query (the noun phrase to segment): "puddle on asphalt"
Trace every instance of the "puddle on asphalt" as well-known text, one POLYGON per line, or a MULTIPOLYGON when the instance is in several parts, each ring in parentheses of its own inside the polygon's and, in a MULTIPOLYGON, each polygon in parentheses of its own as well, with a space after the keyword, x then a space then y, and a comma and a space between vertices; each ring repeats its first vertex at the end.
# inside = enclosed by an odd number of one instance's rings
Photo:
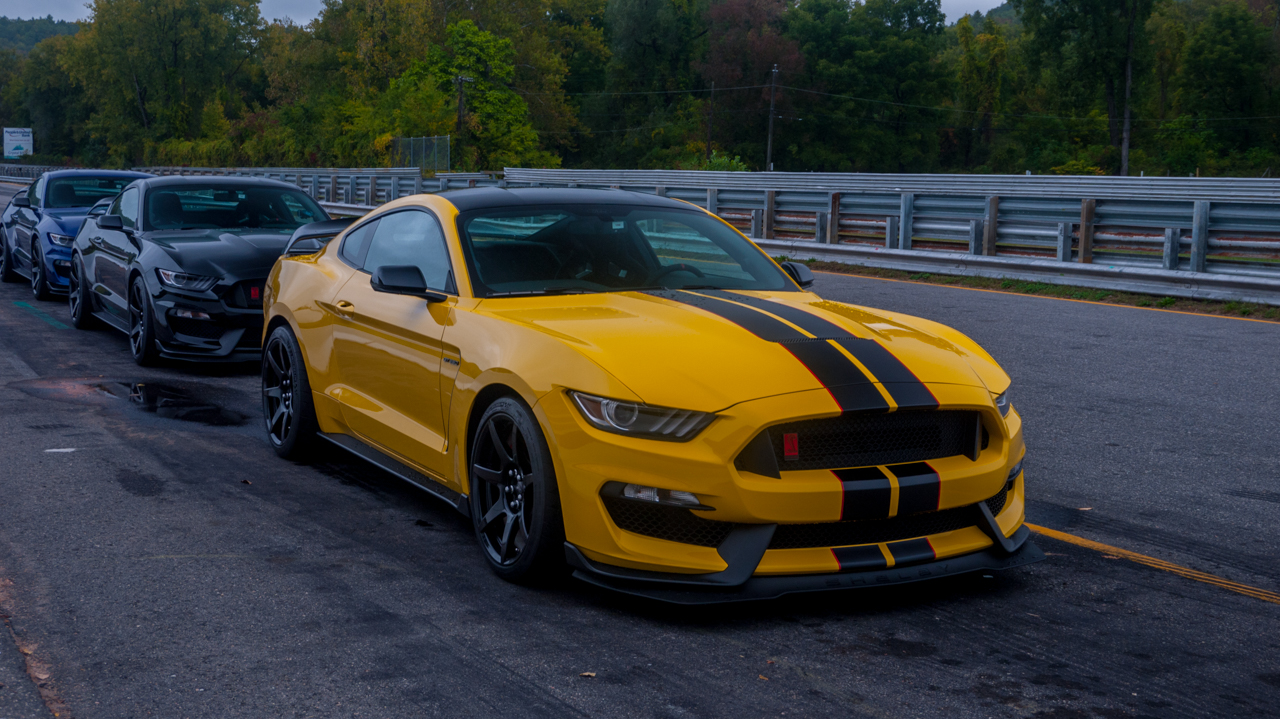
POLYGON ((127 385, 129 401, 138 406, 143 410, 164 418, 195 422, 213 426, 235 426, 243 424, 247 418, 240 414, 194 397, 181 387, 159 383, 134 383, 127 385))
POLYGON ((111 405, 123 399, 139 410, 167 419, 199 423, 211 426, 237 426, 245 424, 249 417, 201 397, 204 393, 211 390, 216 394, 218 390, 197 386, 185 386, 162 382, 135 382, 94 379, 37 379, 11 383, 10 386, 40 398, 79 404, 111 405))

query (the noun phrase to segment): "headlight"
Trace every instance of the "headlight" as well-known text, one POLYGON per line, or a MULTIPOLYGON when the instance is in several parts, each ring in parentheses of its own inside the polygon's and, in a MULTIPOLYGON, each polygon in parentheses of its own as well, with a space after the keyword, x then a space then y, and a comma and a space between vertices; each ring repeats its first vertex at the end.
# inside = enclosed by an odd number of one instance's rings
POLYGON ((1008 390, 995 398, 995 404, 1002 416, 1007 416, 1011 406, 1009 402, 1008 391, 1008 390))
POLYGON ((48 233, 48 237, 50 242, 57 246, 63 247, 67 247, 71 246, 75 236, 70 236, 51 233, 48 233))
POLYGON ((212 288, 217 283, 217 278, 201 276, 168 270, 158 269, 157 271, 162 284, 170 288, 193 292, 203 292, 212 288))
POLYGON ((585 418, 594 426, 604 431, 666 441, 686 441, 694 437, 714 419, 715 415, 701 412, 650 406, 642 404, 598 397, 570 390, 570 395, 585 418))

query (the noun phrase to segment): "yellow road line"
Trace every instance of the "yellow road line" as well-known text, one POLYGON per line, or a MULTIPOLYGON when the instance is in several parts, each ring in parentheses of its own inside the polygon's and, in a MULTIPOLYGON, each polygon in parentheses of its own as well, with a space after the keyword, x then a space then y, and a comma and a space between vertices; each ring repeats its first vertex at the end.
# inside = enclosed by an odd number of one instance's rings
MULTIPOLYGON (((820 270, 812 270, 816 272, 845 277, 853 277, 872 280, 943 287, 973 291, 984 292, 1080 303, 1111 307, 1116 307, 1204 317, 1208 317, 1273 324, 1280 324, 1275 320, 1215 314, 1130 305, 1052 296, 963 286, 912 280, 906 280, 820 270)), ((1074 285, 1055 285, 1051 283, 1045 283, 1054 286, 1065 286, 1078 287, 1074 285)), ((1095 288, 1081 288, 1091 290, 1095 288)))
POLYGON ((1029 523, 1025 525, 1039 534, 1068 543, 1123 558, 1147 566, 1176 574, 1180 576, 1209 584, 1271 603, 1280 604, 1280 594, 1273 592, 1229 581, 1225 579, 1131 551, 1029 523))

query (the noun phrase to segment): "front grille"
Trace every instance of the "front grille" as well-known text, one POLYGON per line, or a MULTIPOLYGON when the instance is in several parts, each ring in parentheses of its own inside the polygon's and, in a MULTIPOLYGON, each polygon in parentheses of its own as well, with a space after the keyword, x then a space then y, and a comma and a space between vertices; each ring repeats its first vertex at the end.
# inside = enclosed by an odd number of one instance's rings
POLYGON ((224 296, 224 300, 229 306, 248 309, 260 309, 264 306, 262 298, 265 286, 265 280, 247 280, 234 284, 224 296))
MULTIPOLYGON (((826 523, 798 524, 779 524, 768 549, 787 549, 849 546, 911 539, 975 526, 979 520, 976 504, 951 509, 876 520, 855 520, 826 523)), ((718 547, 739 524, 705 519, 693 511, 610 496, 602 496, 605 506, 613 522, 621 529, 650 537, 699 546, 718 547)), ((985 502, 994 516, 1002 511, 1007 501, 1007 487, 985 502)))
POLYGON ((904 411, 889 413, 855 413, 833 418, 806 420, 776 425, 765 430, 780 470, 832 469, 917 462, 973 453, 980 414, 973 411, 944 410, 940 411, 904 411), (784 435, 796 434, 795 458, 787 459, 784 450, 784 435))
POLYGON ((220 339, 225 332, 224 328, 218 326, 210 322, 206 321, 177 317, 168 317, 168 323, 171 329, 176 333, 204 339, 215 340, 220 339))
POLYGON ((738 524, 704 519, 690 510, 615 497, 606 496, 601 498, 613 522, 621 529, 646 536, 687 544, 709 547, 718 547, 738 524))
MULTIPOLYGON (((876 520, 855 520, 827 523, 779 525, 769 546, 770 549, 786 549, 845 546, 895 541, 927 536, 962 529, 976 525, 980 519, 975 505, 876 520)), ((998 494, 986 501, 993 514, 998 514, 1006 502, 1007 490, 1003 488, 998 494)))

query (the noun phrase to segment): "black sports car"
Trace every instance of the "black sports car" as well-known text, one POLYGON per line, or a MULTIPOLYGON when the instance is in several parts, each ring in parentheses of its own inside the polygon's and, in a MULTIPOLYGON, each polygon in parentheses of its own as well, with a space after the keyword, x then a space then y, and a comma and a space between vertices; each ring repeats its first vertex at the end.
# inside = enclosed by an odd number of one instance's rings
POLYGON ((74 240, 69 287, 71 320, 77 328, 86 328, 97 318, 129 334, 132 354, 139 364, 149 364, 160 357, 205 361, 248 361, 260 358, 263 285, 268 274, 298 226, 329 219, 319 205, 295 186, 271 180, 231 177, 163 177, 136 181, 125 188, 102 215, 87 218, 74 240))

